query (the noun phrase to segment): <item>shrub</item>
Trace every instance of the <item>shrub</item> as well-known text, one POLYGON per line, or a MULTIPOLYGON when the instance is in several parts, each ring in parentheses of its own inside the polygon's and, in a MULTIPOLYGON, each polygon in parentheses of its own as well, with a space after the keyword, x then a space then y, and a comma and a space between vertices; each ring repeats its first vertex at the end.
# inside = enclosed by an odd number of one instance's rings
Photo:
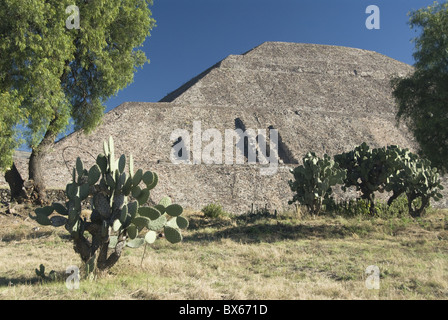
POLYGON ((389 205, 388 203, 382 202, 377 203, 376 208, 376 215, 382 218, 386 219, 390 217, 404 217, 409 216, 408 204, 406 196, 402 195, 397 198, 389 205))
MULTIPOLYGON (((326 213, 350 217, 360 216, 374 216, 386 219, 393 217, 409 217, 409 211, 408 200, 406 196, 403 194, 397 198, 389 205, 383 201, 375 201, 375 211, 374 215, 371 214, 370 202, 364 199, 348 200, 341 201, 337 203, 333 201, 328 203, 326 206, 326 213)), ((412 206, 421 207, 421 199, 415 199, 412 206)))
POLYGON ((202 208, 201 210, 207 218, 221 218, 229 215, 228 213, 224 211, 222 206, 220 204, 212 203, 211 203, 202 208))
POLYGON ((370 202, 366 200, 362 199, 357 199, 355 200, 346 200, 336 203, 333 201, 329 201, 326 206, 326 211, 333 214, 351 217, 358 216, 363 216, 370 215, 371 210, 370 209, 370 202))

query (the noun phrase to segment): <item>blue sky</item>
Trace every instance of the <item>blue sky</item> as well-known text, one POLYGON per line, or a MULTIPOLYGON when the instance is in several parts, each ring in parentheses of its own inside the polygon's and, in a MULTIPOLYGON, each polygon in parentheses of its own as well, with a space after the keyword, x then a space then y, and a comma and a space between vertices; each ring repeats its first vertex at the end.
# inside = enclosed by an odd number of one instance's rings
MULTIPOLYGON (((133 83, 106 102, 106 112, 128 101, 155 102, 230 54, 241 54, 267 41, 277 41, 347 46, 375 51, 409 64, 414 64, 412 56, 414 47, 410 40, 418 34, 409 28, 407 12, 431 5, 434 0, 258 0, 155 0, 151 9, 157 24, 145 42, 143 48, 151 62, 137 71, 133 83), (367 17, 366 8, 370 5, 377 5, 380 10, 380 30, 368 30, 365 25, 367 17)), ((71 132, 70 128, 67 132, 61 134, 59 138, 71 132)), ((24 144, 20 149, 29 150, 24 144)))
POLYGON ((414 47, 410 40, 417 34, 408 26, 408 11, 431 5, 433 0, 255 0, 155 0, 151 9, 157 24, 146 41, 143 48, 151 62, 137 71, 134 83, 106 102, 108 111, 126 101, 157 102, 167 94, 217 62, 231 54, 241 54, 266 41, 279 41, 338 45, 372 50, 413 65, 412 54, 414 47), (368 30, 364 24, 368 16, 365 12, 368 5, 377 5, 380 10, 380 30, 368 30))

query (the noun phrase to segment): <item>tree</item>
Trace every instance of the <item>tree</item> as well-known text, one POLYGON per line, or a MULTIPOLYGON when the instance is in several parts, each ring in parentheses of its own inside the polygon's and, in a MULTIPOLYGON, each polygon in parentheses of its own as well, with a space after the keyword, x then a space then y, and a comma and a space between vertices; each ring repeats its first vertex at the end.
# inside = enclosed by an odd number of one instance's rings
POLYGON ((24 110, 20 108, 21 100, 18 96, 17 91, 13 91, 9 92, 0 92, 0 168, 6 168, 7 170, 5 176, 6 180, 10 182, 11 195, 14 199, 25 195, 22 190, 22 187, 24 182, 13 162, 12 157, 12 152, 20 146, 19 131, 17 127, 20 123, 21 119, 25 117, 24 110))
MULTIPOLYGON (((65 130, 72 118, 75 129, 83 129, 85 133, 89 133, 100 123, 105 109, 104 102, 133 81, 134 72, 148 61, 143 51, 138 50, 154 26, 155 20, 151 18, 150 6, 153 0, 88 0, 78 1, 80 28, 67 28, 67 22, 71 14, 66 13, 66 8, 74 3, 69 0, 30 0, 26 1, 2 0, 0 4, 0 85, 0 132, 0 167, 8 172, 12 165, 12 155, 19 142, 17 125, 21 124, 25 127, 24 134, 25 140, 32 151, 29 162, 29 178, 32 182, 40 200, 45 199, 45 185, 41 169, 41 163, 44 156, 52 147, 57 136, 65 130)), ((15 181, 7 180, 10 185, 15 181)))
POLYGON ((440 4, 436 2, 431 6, 410 12, 410 25, 411 29, 421 28, 421 34, 413 40, 416 49, 413 55, 416 62, 413 74, 402 78, 396 78, 392 80, 393 94, 398 106, 397 120, 405 120, 420 146, 420 153, 431 161, 432 165, 438 168, 442 173, 448 171, 448 34, 448 3, 440 4))

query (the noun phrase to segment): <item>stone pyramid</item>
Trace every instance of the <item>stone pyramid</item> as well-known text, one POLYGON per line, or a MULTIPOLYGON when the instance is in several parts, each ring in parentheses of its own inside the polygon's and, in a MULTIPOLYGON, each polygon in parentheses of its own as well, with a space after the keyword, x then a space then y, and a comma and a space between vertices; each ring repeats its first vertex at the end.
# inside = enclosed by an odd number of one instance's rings
POLYGON ((78 131, 57 142, 53 152, 47 156, 45 163, 45 178, 49 187, 64 187, 70 179, 70 171, 79 155, 89 167, 94 163, 96 155, 102 152, 103 141, 112 136, 115 142, 116 155, 133 154, 136 168, 155 171, 159 174, 159 183, 150 197, 155 201, 168 194, 179 204, 197 210, 210 203, 220 203, 228 212, 243 213, 254 207, 280 211, 286 209, 292 196, 287 182, 292 176, 289 172, 309 150, 321 155, 325 153, 332 155, 349 150, 365 141, 374 148, 394 144, 415 150, 415 144, 406 127, 396 127, 394 103, 389 82, 392 76, 402 76, 412 71, 411 66, 372 51, 336 46, 274 42, 267 42, 241 55, 230 55, 169 94, 157 103, 127 102, 105 114, 102 124, 89 137, 78 131), (176 144, 172 136, 176 129, 192 132, 199 122, 201 130, 215 129, 225 137, 225 130, 261 130, 276 129, 278 133, 278 169, 274 175, 260 175, 260 164, 207 164, 203 162, 196 164, 173 164, 170 157, 176 144))

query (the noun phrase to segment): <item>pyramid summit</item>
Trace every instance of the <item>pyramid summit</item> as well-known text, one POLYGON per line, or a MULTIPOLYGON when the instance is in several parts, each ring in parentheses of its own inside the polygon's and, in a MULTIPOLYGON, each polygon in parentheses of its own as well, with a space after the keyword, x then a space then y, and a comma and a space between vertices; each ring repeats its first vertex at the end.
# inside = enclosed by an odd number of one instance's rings
MULTIPOLYGON (((335 46, 276 42, 267 42, 241 55, 231 55, 214 65, 155 103, 126 102, 105 114, 102 124, 91 135, 75 132, 57 142, 52 153, 46 155, 44 176, 49 187, 64 188, 71 178, 70 173, 79 155, 88 167, 94 164, 96 155, 102 152, 103 141, 112 136, 115 141, 116 154, 133 155, 135 167, 158 172, 160 182, 150 196, 156 201, 167 194, 184 207, 199 209, 210 203, 221 203, 227 212, 244 213, 254 207, 281 210, 286 208, 292 195, 287 182, 293 177, 288 170, 296 166, 307 152, 313 151, 320 155, 326 153, 331 155, 350 150, 365 141, 374 148, 394 144, 415 150, 417 146, 405 126, 396 127, 395 108, 390 82, 392 76, 402 76, 412 72, 413 67, 373 51, 335 46), (238 129, 246 132, 250 129, 267 131, 274 129, 278 132, 278 167, 274 175, 260 175, 261 164, 235 163, 208 164, 204 161, 198 161, 194 164, 176 164, 172 162, 173 147, 181 142, 189 146, 190 160, 195 160, 194 131, 200 127, 202 147, 209 145, 204 132, 215 132, 226 138, 226 131, 238 129), (189 132, 193 138, 181 140, 175 132, 189 132)), ((223 140, 218 151, 225 153, 225 144, 223 140)), ((245 153, 249 147, 259 148, 247 142, 245 153)))
POLYGON ((328 110, 336 110, 347 109, 347 102, 359 112, 369 112, 371 107, 376 112, 393 112, 388 81, 391 75, 404 75, 412 71, 412 67, 408 65, 372 51, 335 46, 276 42, 267 42, 241 55, 231 55, 224 59, 163 98, 160 102, 169 102, 200 105, 237 106, 241 108, 262 107, 273 107, 277 108, 305 106, 328 110), (382 102, 381 106, 374 102, 382 102), (340 88, 343 84, 346 88, 340 88))

